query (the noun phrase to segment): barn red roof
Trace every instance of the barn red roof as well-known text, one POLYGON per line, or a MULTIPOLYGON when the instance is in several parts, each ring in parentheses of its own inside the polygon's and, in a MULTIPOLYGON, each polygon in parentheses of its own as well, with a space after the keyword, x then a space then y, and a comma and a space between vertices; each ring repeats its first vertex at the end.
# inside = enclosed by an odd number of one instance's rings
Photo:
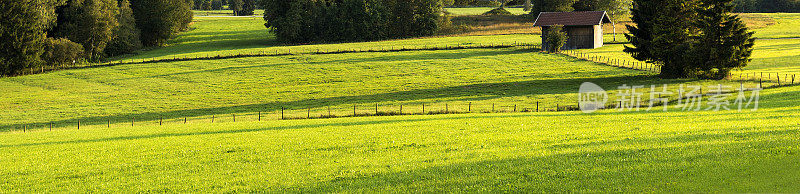
POLYGON ((612 23, 605 11, 582 11, 578 12, 540 12, 533 26, 550 26, 554 25, 573 26, 599 25, 603 22, 612 23))

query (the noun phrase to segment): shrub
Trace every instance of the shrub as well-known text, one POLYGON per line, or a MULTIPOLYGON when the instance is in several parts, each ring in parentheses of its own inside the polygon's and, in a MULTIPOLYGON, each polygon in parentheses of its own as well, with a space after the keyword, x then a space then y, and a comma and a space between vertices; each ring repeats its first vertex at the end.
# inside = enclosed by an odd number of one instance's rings
POLYGON ((503 8, 496 8, 484 13, 483 15, 513 15, 512 13, 503 8))
POLYGON ((563 31, 563 26, 559 25, 556 25, 552 26, 547 30, 546 39, 547 48, 546 48, 548 52, 556 53, 560 53, 562 48, 565 44, 567 40, 567 34, 563 31))
POLYGON ((45 53, 43 54, 43 58, 48 65, 54 67, 60 67, 73 66, 81 61, 84 51, 83 46, 79 44, 64 38, 52 39, 54 38, 48 38, 45 42, 45 53))

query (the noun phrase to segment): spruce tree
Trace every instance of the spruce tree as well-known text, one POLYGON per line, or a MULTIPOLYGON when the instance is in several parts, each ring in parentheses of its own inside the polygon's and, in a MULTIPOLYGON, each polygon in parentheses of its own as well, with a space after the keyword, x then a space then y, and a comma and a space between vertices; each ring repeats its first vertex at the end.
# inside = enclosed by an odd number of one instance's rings
POLYGON ((688 51, 692 44, 691 37, 697 33, 692 23, 696 15, 697 7, 697 2, 693 0, 634 0, 634 6, 631 10, 632 18, 632 22, 637 25, 627 25, 629 32, 626 36, 633 46, 625 46, 624 51, 631 54, 637 60, 659 64, 662 66, 660 76, 663 78, 680 78, 687 77, 687 63, 691 62, 686 56, 688 51))
POLYGON ((696 21, 694 25, 700 30, 700 34, 694 37, 697 43, 692 48, 693 57, 690 69, 691 73, 701 78, 721 79, 726 77, 732 68, 743 68, 749 62, 755 39, 751 37, 754 33, 749 31, 745 24, 735 15, 731 13, 734 9, 733 0, 704 0, 696 21))

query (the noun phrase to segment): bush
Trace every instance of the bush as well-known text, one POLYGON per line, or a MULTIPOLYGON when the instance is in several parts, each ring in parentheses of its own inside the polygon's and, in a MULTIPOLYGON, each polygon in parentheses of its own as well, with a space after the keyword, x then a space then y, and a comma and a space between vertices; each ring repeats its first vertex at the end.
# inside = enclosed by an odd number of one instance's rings
POLYGON ((52 67, 64 67, 73 66, 77 63, 81 62, 83 58, 84 53, 84 49, 82 45, 76 43, 64 38, 52 39, 54 38, 48 38, 45 42, 45 53, 43 54, 43 58, 48 65, 52 67))
POLYGON ((192 14, 188 2, 181 0, 131 0, 131 6, 137 27, 141 30, 141 40, 144 46, 158 46, 162 45, 175 34, 181 31, 188 29, 188 26, 192 19, 192 14))
POLYGON ((441 17, 438 23, 439 29, 437 33, 441 35, 454 34, 467 32, 470 28, 466 25, 457 25, 453 24, 452 19, 452 17, 443 17, 445 16, 441 17))
POLYGON ((496 8, 484 13, 483 15, 513 15, 512 13, 503 8, 496 8))
POLYGON ((560 53, 562 48, 565 44, 567 40, 567 35, 565 31, 564 33, 563 26, 559 25, 555 25, 553 26, 549 26, 551 27, 547 30, 546 39, 546 43, 547 47, 546 48, 548 52, 556 53, 560 53))
POLYGON ((267 22, 266 26, 272 30, 281 41, 295 43, 305 43, 323 41, 360 41, 422 36, 437 34, 441 21, 441 5, 439 0, 341 0, 333 1, 311 0, 297 0, 293 1, 277 0, 264 0, 261 5, 265 10, 264 18, 267 22))

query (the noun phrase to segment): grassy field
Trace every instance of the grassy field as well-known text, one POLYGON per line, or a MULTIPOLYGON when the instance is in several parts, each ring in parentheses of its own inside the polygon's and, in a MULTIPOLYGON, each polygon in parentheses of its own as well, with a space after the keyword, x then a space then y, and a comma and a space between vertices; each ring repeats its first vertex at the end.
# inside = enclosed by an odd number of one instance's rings
MULTIPOLYGON (((219 10, 191 10, 194 14, 194 16, 201 16, 199 17, 208 16, 233 16, 233 11, 229 9, 225 8, 227 9, 219 10)), ((263 16, 264 10, 262 9, 256 9, 254 12, 254 16, 263 16)))
MULTIPOLYGON (((457 16, 470 15, 481 15, 491 10, 497 8, 495 7, 469 7, 465 8, 445 8, 445 10, 453 15, 457 16)), ((526 12, 521 8, 515 8, 507 7, 505 9, 513 14, 518 15, 528 14, 530 12, 526 12)))
MULTIPOLYGON (((577 112, 502 113, 484 114, 495 105, 496 112, 509 112, 513 105, 529 109, 541 101, 543 110, 576 103, 578 87, 582 82, 596 82, 613 95, 621 84, 636 85, 668 84, 673 92, 680 84, 709 86, 720 84, 739 86, 737 81, 660 80, 651 72, 618 68, 561 55, 539 53, 520 47, 506 48, 278 56, 133 64, 66 70, 34 75, 0 78, 0 141, 0 192, 383 192, 797 192, 800 173, 800 127, 796 119, 800 114, 800 85, 762 90, 758 111, 682 111, 672 106, 668 112, 620 112, 608 109, 590 115, 577 112), (277 120, 281 107, 289 108, 287 117, 304 117, 309 107, 315 116, 324 115, 330 105, 336 115, 351 114, 354 103, 361 114, 369 113, 377 103, 382 111, 399 110, 401 103, 407 112, 421 112, 421 104, 428 104, 428 111, 462 111, 472 102, 472 114, 390 116, 300 120, 277 120), (53 132, 44 127, 52 121, 56 124, 53 132), (19 127, 29 125, 33 131, 21 132, 19 127), (259 110, 266 121, 256 122, 259 110)), ((332 43, 288 46, 275 41, 263 26, 262 18, 196 18, 192 30, 179 36, 168 45, 115 60, 163 59, 256 52, 368 49, 454 45, 537 43, 541 40, 535 33, 485 36, 450 36, 357 43, 332 43)), ((743 71, 796 71, 799 43, 797 39, 759 39, 752 64, 743 71)), ((791 14, 765 14, 776 22, 756 30, 760 38, 792 37, 791 14)), ((582 52, 622 59, 630 58, 622 52, 622 42, 582 52)), ((748 87, 756 87, 754 82, 743 82, 748 87)))
MULTIPOLYGON (((498 104, 497 110, 510 110, 509 106, 519 105, 518 109, 529 108, 540 101, 542 109, 551 109, 558 105, 574 105, 578 84, 587 81, 602 83, 604 87, 612 88, 622 84, 682 84, 714 85, 725 81, 664 80, 654 79, 651 73, 616 68, 563 56, 543 54, 517 48, 501 49, 480 49, 379 53, 361 53, 330 55, 309 55, 190 61, 147 64, 134 64, 54 72, 45 74, 0 79, 0 87, 10 92, 0 103, 7 111, 0 113, 1 125, 28 124, 42 126, 53 120, 58 124, 74 124, 80 119, 85 123, 104 123, 110 119, 115 123, 128 123, 132 117, 144 121, 161 118, 180 119, 187 117, 206 120, 212 115, 255 114, 259 111, 273 113, 282 107, 293 109, 313 108, 316 114, 331 105, 337 115, 350 114, 354 103, 361 107, 363 111, 369 111, 374 104, 380 104, 385 109, 405 104, 407 111, 419 112, 421 104, 428 104, 430 110, 441 110, 446 102, 456 110, 462 110, 470 102, 475 104, 475 110, 489 111, 492 103, 498 104)), ((295 111, 293 115, 302 116, 307 111, 295 111)))
POLYGON ((762 101, 766 103, 757 113, 728 111, 716 112, 686 112, 620 113, 609 111, 592 114, 582 114, 573 112, 382 117, 178 125, 143 127, 114 127, 94 126, 83 129, 0 134, 0 165, 13 167, 0 169, 4 178, 0 190, 11 192, 266 192, 274 191, 331 192, 440 192, 444 191, 491 192, 507 191, 558 192, 798 192, 800 137, 796 117, 800 115, 796 100, 800 86, 765 91, 762 101))

